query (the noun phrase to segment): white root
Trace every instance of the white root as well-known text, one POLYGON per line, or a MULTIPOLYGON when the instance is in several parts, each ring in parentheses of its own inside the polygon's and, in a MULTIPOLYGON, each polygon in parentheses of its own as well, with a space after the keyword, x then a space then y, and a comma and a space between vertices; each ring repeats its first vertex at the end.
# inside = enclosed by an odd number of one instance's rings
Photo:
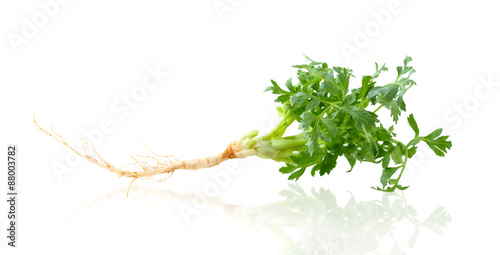
POLYGON ((144 179, 148 179, 163 174, 170 174, 160 181, 167 179, 172 175, 174 171, 183 169, 186 170, 196 170, 215 166, 229 159, 238 158, 244 158, 250 156, 255 155, 255 150, 247 150, 241 149, 240 141, 236 141, 229 144, 223 152, 217 155, 200 159, 184 160, 178 160, 170 155, 163 156, 155 153, 145 146, 146 149, 151 152, 154 156, 145 155, 141 156, 133 156, 129 154, 134 162, 132 166, 143 171, 133 171, 123 170, 115 167, 101 157, 94 147, 86 141, 82 139, 84 153, 82 153, 72 147, 51 127, 52 133, 44 129, 36 122, 34 115, 33 118, 34 122, 40 130, 64 145, 77 154, 93 164, 105 169, 122 177, 129 177, 133 179, 127 191, 127 196, 132 183, 139 178, 144 179), (143 161, 137 157, 144 158, 143 161), (153 166, 150 162, 154 162, 153 166))

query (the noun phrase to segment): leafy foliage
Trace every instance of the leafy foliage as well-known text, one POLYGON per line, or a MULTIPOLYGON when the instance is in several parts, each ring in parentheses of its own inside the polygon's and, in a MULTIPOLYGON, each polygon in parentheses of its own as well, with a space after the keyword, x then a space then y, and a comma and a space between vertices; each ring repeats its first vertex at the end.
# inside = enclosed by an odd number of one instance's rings
POLYGON ((415 138, 406 144, 395 139, 394 127, 385 128, 378 118, 377 111, 383 107, 389 110, 392 120, 397 123, 401 115, 407 109, 403 97, 407 90, 417 84, 410 77, 416 70, 409 65, 412 57, 405 57, 402 66, 397 66, 397 76, 394 82, 379 86, 376 81, 381 73, 388 70, 385 65, 380 66, 375 62, 375 73, 371 75, 366 75, 362 77, 361 87, 349 90, 350 78, 353 77, 351 69, 336 66, 330 67, 325 63, 314 61, 307 57, 309 64, 296 65, 298 82, 293 85, 291 77, 285 84, 286 89, 279 86, 275 81, 271 81, 272 85, 265 90, 277 95, 276 102, 281 104, 279 111, 288 122, 281 124, 261 140, 265 141, 272 137, 281 137, 286 129, 293 121, 297 121, 304 135, 299 138, 305 141, 300 147, 288 148, 293 151, 290 155, 286 165, 279 170, 285 174, 290 174, 289 179, 298 180, 310 166, 313 177, 318 171, 320 175, 329 174, 336 165, 339 157, 344 156, 348 161, 351 167, 350 172, 357 162, 363 162, 382 163, 381 187, 376 189, 386 191, 392 191, 396 189, 407 189, 398 184, 407 162, 417 151, 416 145, 421 141, 425 142, 438 156, 443 156, 452 145, 447 136, 441 136, 441 128, 422 138, 413 114, 408 117, 408 123, 415 133, 415 138), (399 171, 397 179, 392 177, 399 171))

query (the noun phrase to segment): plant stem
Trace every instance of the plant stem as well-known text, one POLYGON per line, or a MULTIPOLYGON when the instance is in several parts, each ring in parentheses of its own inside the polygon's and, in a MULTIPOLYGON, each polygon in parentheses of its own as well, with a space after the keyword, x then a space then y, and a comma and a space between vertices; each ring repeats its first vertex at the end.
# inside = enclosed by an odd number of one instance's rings
POLYGON ((270 132, 260 138, 263 140, 268 140, 282 137, 286 130, 288 126, 290 126, 295 120, 293 117, 288 114, 286 114, 281 120, 270 132))
POLYGON ((407 161, 409 157, 408 156, 408 149, 409 147, 412 143, 414 141, 419 138, 417 137, 409 141, 408 143, 405 147, 405 159, 403 163, 403 166, 397 179, 395 183, 391 189, 393 191, 394 191, 399 182, 406 167, 407 161))

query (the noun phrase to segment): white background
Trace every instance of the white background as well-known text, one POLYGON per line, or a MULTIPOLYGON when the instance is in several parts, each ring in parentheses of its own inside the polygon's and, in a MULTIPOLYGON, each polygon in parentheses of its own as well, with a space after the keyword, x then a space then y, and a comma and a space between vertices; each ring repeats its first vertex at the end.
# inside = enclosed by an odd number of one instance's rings
MULTIPOLYGON (((31 250, 56 252, 83 251, 146 252, 150 254, 197 254, 201 252, 228 254, 273 254, 298 243, 291 251, 324 254, 316 250, 341 251, 346 254, 441 254, 493 254, 498 247, 500 221, 498 205, 498 117, 500 86, 499 64, 498 7, 491 1, 348 1, 238 1, 234 0, 182 1, 40 1, 3 1, 0 5, 0 58, 1 150, 4 154, 8 143, 18 144, 19 236, 17 249, 7 248, 5 234, 7 209, 5 201, 0 204, 1 254, 17 254, 31 250), (101 155, 118 166, 131 162, 128 153, 141 152, 144 140, 151 149, 161 154, 172 154, 180 159, 203 157, 221 152, 227 144, 253 129, 268 130, 278 121, 272 94, 262 92, 272 78, 282 84, 296 73, 291 65, 305 63, 302 53, 329 64, 352 68, 357 78, 351 84, 359 84, 359 77, 374 72, 374 62, 386 63, 390 71, 382 74, 381 83, 395 78, 395 69, 406 55, 413 56, 417 85, 405 97, 408 111, 395 128, 402 141, 412 138, 405 117, 413 112, 423 134, 442 127, 454 144, 445 159, 430 154, 424 143, 402 180, 409 188, 389 211, 415 210, 420 221, 424 221, 436 208, 445 207, 441 219, 452 218, 440 235, 422 226, 413 248, 407 242, 414 229, 409 220, 403 218, 380 229, 371 228, 378 217, 375 210, 365 208, 358 219, 343 218, 345 225, 332 223, 340 219, 312 210, 307 217, 288 218, 295 207, 278 202, 286 199, 278 193, 288 187, 287 177, 277 172, 281 164, 258 158, 238 159, 213 168, 192 172, 177 172, 169 179, 158 184, 147 181, 136 181, 127 199, 125 193, 130 180, 121 179, 87 162, 77 162, 67 149, 38 130, 32 121, 33 113, 44 128, 51 125, 73 145, 90 136, 101 155), (155 88, 144 89, 143 80, 152 77, 148 69, 159 69, 155 88), (322 220, 329 229, 316 229, 310 221, 317 216, 322 220), (209 199, 195 202, 196 194, 211 195, 209 199), (271 227, 285 229, 286 234, 270 231, 271 227), (97 131, 103 121, 110 125, 97 131)), ((298 183, 310 197, 310 188, 329 190, 343 208, 352 194, 359 207, 382 200, 385 195, 368 187, 378 185, 380 165, 360 164, 352 173, 345 173, 348 164, 342 159, 332 175, 320 177, 303 176, 298 183)), ((1 174, 0 190, 6 190, 5 174, 1 174)))

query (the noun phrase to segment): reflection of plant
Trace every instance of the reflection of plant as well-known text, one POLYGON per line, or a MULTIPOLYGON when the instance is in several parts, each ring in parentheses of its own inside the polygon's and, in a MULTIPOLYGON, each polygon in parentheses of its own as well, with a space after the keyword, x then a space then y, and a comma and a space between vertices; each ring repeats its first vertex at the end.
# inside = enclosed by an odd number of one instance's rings
MULTIPOLYGON (((286 201, 253 208, 252 213, 247 212, 247 223, 265 225, 275 232, 284 242, 284 253, 289 254, 365 254, 371 251, 376 251, 381 240, 385 237, 392 235, 395 230, 395 224, 406 220, 415 226, 415 231, 408 241, 408 246, 412 248, 418 236, 420 227, 425 227, 440 234, 442 227, 447 227, 447 223, 451 221, 451 217, 442 206, 438 208, 424 221, 417 220, 416 211, 412 206, 408 205, 404 196, 396 194, 390 195, 384 194, 381 199, 365 202, 357 202, 352 195, 345 206, 339 206, 335 196, 328 190, 322 188, 318 191, 312 188, 310 196, 299 186, 293 183, 288 190, 283 190, 280 194, 286 197, 286 201), (274 215, 266 220, 264 216, 268 216, 270 211, 284 213, 280 215, 274 215), (281 222, 276 222, 277 218, 281 222)), ((400 248, 396 241, 391 252, 397 252, 400 248)))
MULTIPOLYGON (((404 254, 404 247, 413 248, 422 226, 438 233, 451 221, 451 217, 443 207, 436 208, 432 214, 424 221, 418 220, 415 208, 408 204, 402 193, 381 193, 381 199, 365 202, 357 201, 352 194, 349 200, 344 206, 340 206, 335 195, 328 190, 322 188, 318 190, 312 189, 309 196, 298 184, 290 184, 289 189, 279 192, 285 199, 280 201, 255 207, 227 203, 215 197, 210 197, 195 193, 179 194, 171 191, 157 188, 151 186, 133 187, 136 198, 126 199, 133 203, 135 208, 154 208, 178 206, 203 202, 204 206, 218 207, 231 218, 240 223, 257 229, 266 228, 272 231, 283 243, 282 253, 287 254, 366 254, 370 252, 379 252, 381 243, 394 238, 397 229, 395 225, 406 222, 413 226, 415 230, 404 245, 397 240, 391 241, 392 246, 389 254, 404 254)), ((123 195, 124 190, 120 189, 98 198, 75 211, 65 219, 42 234, 51 235, 64 225, 71 225, 70 221, 80 217, 88 218, 95 217, 97 211, 107 211, 102 206, 123 195)))

